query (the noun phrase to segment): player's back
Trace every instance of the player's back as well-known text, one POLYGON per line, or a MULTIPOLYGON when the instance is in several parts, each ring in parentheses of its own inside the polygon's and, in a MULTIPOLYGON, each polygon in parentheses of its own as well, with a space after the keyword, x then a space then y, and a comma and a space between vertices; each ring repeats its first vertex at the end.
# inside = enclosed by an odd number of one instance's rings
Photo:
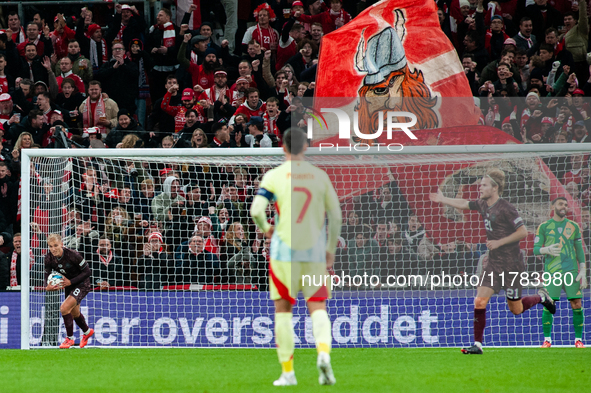
POLYGON ((325 234, 324 227, 326 210, 340 206, 338 199, 327 174, 322 170, 305 161, 286 161, 285 163, 264 175, 261 187, 273 193, 278 213, 275 223, 276 227, 275 234, 284 243, 293 250, 307 250, 315 246, 321 237, 325 240, 325 234))

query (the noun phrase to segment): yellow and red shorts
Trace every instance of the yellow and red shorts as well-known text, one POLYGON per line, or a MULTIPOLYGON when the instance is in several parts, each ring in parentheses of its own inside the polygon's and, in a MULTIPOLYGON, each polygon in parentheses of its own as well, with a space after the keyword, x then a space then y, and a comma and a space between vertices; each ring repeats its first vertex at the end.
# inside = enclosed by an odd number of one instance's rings
POLYGON ((270 296, 271 300, 285 299, 295 306, 297 295, 301 289, 306 301, 321 301, 330 299, 331 295, 330 289, 331 281, 324 262, 284 262, 271 259, 270 264, 270 296))

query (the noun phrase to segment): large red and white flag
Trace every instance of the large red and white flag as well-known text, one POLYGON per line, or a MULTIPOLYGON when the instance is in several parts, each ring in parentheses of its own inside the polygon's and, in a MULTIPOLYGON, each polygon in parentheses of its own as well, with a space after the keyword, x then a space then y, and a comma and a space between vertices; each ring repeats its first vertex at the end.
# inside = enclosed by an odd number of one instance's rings
MULTIPOLYGON (((461 63, 452 44, 440 28, 435 2, 431 0, 407 0, 397 1, 383 0, 363 12, 348 24, 322 38, 318 67, 314 108, 344 107, 358 112, 360 133, 371 134, 378 121, 377 111, 406 111, 414 113, 419 118, 414 130, 477 124, 479 114, 475 107, 468 81, 461 63)), ((337 130, 329 125, 328 130, 314 129, 314 143, 331 140, 337 142, 337 130)))
POLYGON ((189 8, 193 3, 197 8, 192 14, 189 23, 189 29, 194 30, 199 28, 201 24, 201 11, 200 4, 201 0, 177 0, 176 21, 176 25, 180 27, 181 22, 185 14, 185 13, 189 12, 189 8))

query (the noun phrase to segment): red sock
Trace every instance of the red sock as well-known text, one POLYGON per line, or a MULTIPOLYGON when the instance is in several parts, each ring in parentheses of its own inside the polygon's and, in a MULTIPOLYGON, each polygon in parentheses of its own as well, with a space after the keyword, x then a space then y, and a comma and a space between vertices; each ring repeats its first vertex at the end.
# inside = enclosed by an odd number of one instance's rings
POLYGON ((474 338, 476 342, 483 343, 483 334, 486 324, 486 309, 478 309, 474 308, 474 338))
POLYGON ((72 337, 73 335, 73 318, 71 314, 67 314, 62 316, 65 324, 66 332, 68 337, 72 337))
POLYGON ((523 310, 524 312, 534 306, 542 302, 542 298, 538 295, 533 295, 531 296, 527 296, 522 298, 521 301, 522 299, 523 310))
POLYGON ((83 315, 83 314, 80 313, 79 317, 75 318, 74 320, 78 326, 82 331, 82 332, 86 332, 89 328, 87 324, 83 315))

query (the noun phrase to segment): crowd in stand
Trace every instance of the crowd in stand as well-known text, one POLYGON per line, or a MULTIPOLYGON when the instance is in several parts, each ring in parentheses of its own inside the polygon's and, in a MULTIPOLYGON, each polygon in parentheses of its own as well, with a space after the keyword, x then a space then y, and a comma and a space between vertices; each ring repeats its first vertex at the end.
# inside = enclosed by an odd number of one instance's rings
MULTIPOLYGON (((248 148, 281 146, 282 133, 292 124, 305 125, 306 116, 301 99, 314 96, 318 51, 323 35, 346 25, 359 11, 377 1, 306 0, 252 1, 226 9, 225 22, 237 21, 237 31, 227 27, 222 38, 215 35, 223 18, 209 11, 218 2, 202 3, 201 24, 193 31, 188 25, 196 6, 191 6, 179 24, 166 7, 158 12, 153 26, 147 26, 144 11, 131 4, 109 4, 106 13, 90 7, 52 14, 43 10, 30 10, 25 21, 7 7, 3 13, 5 30, 0 31, 0 252, 0 289, 20 283, 20 150, 28 148, 73 147, 112 148, 248 148)), ((145 164, 120 160, 74 159, 64 171, 64 184, 74 184, 72 191, 49 179, 54 167, 37 162, 34 174, 37 186, 31 205, 34 259, 40 260, 47 234, 55 228, 56 215, 65 246, 80 251, 93 267, 93 280, 98 287, 133 287, 149 289, 178 284, 248 285, 266 291, 269 243, 248 219, 249 204, 266 167, 252 168, 173 163, 145 164)), ((586 1, 554 0, 487 2, 480 0, 438 1, 441 27, 456 47, 475 97, 482 109, 481 123, 499 128, 525 143, 556 142, 590 142, 591 106, 582 98, 591 95, 591 82, 587 54, 589 32, 586 1)), ((417 217, 404 206, 386 208, 393 193, 387 186, 372 201, 377 209, 349 210, 338 258, 352 272, 367 268, 368 255, 380 255, 369 269, 382 276, 399 266, 398 275, 419 260, 424 269, 437 265, 474 266, 482 251, 480 245, 455 242, 445 245, 430 245, 417 217), (390 215, 372 214, 384 210, 390 215)), ((588 156, 578 156, 554 164, 555 174, 588 207, 589 190, 588 156)))

